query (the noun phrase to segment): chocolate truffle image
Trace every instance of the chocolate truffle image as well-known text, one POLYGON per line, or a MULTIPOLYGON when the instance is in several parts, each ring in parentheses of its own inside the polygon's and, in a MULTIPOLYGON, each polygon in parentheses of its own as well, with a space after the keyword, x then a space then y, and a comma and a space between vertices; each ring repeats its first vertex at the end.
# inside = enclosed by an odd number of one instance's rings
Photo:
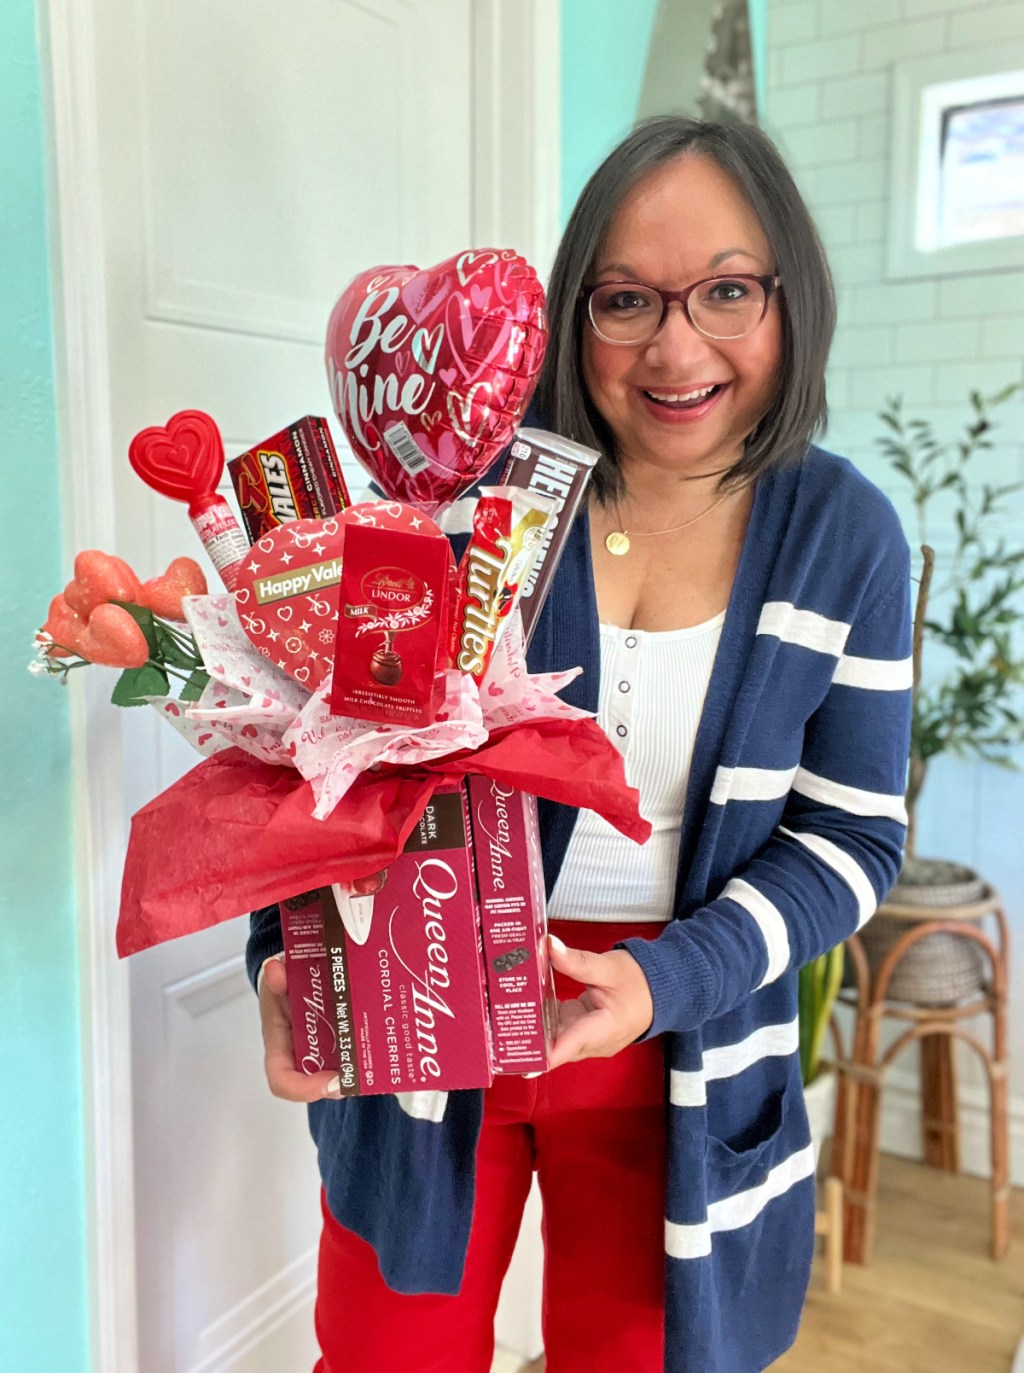
POLYGON ((403 664, 400 655, 391 648, 381 646, 372 656, 370 662, 370 673, 374 680, 383 685, 392 686, 397 684, 401 680, 403 673, 403 664))
POLYGON ((505 973, 520 965, 529 959, 530 953, 526 947, 520 947, 509 951, 499 956, 492 961, 492 965, 498 973, 505 973))

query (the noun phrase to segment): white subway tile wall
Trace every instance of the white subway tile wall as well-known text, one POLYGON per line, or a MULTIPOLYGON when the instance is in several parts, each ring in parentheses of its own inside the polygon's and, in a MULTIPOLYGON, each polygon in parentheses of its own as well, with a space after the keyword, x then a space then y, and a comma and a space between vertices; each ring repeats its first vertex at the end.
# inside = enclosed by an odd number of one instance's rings
MULTIPOLYGON (((1024 37, 1024 0, 994 5, 972 0, 784 0, 768 0, 769 57, 765 125, 782 150, 817 220, 839 284, 839 325, 830 365, 830 424, 825 443, 852 456, 880 480, 883 474, 873 439, 881 430, 873 414, 895 392, 953 436, 966 416, 969 389, 991 390, 1021 377, 1024 348, 1024 271, 903 281, 886 279, 893 65, 898 59, 961 52, 968 73, 970 50, 1024 37)), ((1004 481, 1024 479, 1024 403, 1003 407, 997 434, 1004 481)))

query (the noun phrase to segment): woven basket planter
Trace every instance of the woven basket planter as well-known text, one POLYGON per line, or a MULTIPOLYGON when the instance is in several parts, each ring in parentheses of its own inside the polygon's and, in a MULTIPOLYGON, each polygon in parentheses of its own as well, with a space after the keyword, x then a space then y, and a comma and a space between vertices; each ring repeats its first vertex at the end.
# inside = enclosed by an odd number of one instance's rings
MULTIPOLYGON (((887 998, 923 1006, 953 1005, 976 996, 985 986, 989 966, 979 946, 972 940, 939 931, 917 942, 900 960, 889 983, 887 998)), ((889 899, 902 905, 921 905, 923 920, 941 919, 941 909, 952 908, 981 899, 986 889, 984 880, 969 867, 940 860, 908 858, 889 899)), ((859 933, 873 979, 892 946, 913 927, 907 920, 878 914, 859 933)))

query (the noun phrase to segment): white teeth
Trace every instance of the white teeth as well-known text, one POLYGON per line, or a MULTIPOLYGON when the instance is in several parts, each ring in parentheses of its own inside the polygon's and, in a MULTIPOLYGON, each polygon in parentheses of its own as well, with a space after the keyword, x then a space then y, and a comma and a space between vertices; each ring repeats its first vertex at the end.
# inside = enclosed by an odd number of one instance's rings
POLYGON ((702 398, 710 394, 715 388, 715 383, 710 386, 686 393, 675 394, 647 392, 654 400, 669 403, 674 403, 688 401, 702 398))

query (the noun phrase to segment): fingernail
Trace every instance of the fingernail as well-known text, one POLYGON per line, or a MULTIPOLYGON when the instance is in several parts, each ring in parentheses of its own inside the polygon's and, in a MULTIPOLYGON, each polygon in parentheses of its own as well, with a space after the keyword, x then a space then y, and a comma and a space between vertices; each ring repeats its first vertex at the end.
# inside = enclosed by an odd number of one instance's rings
POLYGON ((333 1097, 340 1097, 341 1093, 340 1076, 336 1075, 328 1081, 325 1091, 325 1095, 333 1097))
POLYGON ((548 938, 551 946, 558 954, 566 954, 567 948, 563 941, 555 934, 549 933, 548 938))
POLYGON ((542 1075, 542 1071, 535 1071, 521 1074, 522 1079, 533 1079, 538 1077, 542 1075))

